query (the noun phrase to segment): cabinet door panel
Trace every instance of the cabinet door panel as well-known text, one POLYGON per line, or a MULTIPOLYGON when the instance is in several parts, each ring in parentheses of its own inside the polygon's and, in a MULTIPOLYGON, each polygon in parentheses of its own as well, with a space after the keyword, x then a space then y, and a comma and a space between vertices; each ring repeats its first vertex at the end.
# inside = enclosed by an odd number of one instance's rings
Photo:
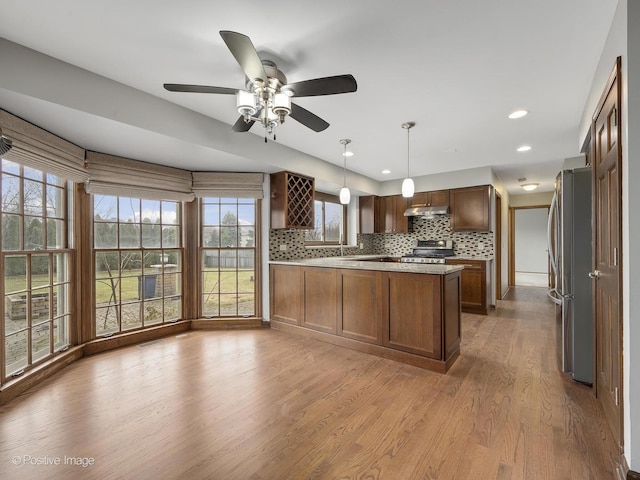
POLYGON ((437 359, 441 359, 441 277, 434 275, 404 274, 387 273, 384 284, 387 291, 383 296, 388 299, 388 303, 385 307, 385 333, 384 344, 393 348, 437 359))
POLYGON ((329 333, 337 333, 337 277, 336 270, 332 268, 304 268, 303 273, 304 313, 302 325, 306 327, 329 333))
POLYGON ((428 202, 429 200, 428 206, 448 206, 450 201, 450 195, 449 190, 441 190, 439 191, 435 191, 429 192, 429 197, 428 202))
POLYGON ((482 186, 454 189, 450 190, 451 214, 451 226, 454 231, 489 231, 489 199, 490 187, 486 185, 482 186))
POLYGON ((270 265, 270 314, 272 319, 298 325, 301 325, 303 307, 301 266, 270 265))
POLYGON ((340 270, 339 274, 341 281, 341 294, 342 312, 338 330, 340 335, 369 343, 382 344, 382 323, 381 319, 382 305, 382 285, 381 281, 382 273, 378 272, 350 270, 340 270))

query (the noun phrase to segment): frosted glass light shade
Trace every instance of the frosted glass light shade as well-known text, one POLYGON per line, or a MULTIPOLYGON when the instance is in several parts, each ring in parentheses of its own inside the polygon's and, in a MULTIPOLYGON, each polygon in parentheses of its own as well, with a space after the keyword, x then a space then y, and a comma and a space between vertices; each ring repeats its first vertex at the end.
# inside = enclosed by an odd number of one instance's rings
POLYGON ((405 178, 402 184, 402 196, 406 198, 409 198, 413 197, 415 190, 415 186, 413 180, 410 178, 405 178))
POLYGON ((340 190, 339 199, 340 197, 340 202, 342 205, 346 205, 350 203, 350 192, 349 188, 345 186, 340 190))
POLYGON ((236 95, 237 99, 237 109, 240 114, 244 116, 246 115, 250 116, 255 114, 257 110, 256 105, 256 98, 254 94, 243 90, 238 90, 236 95))

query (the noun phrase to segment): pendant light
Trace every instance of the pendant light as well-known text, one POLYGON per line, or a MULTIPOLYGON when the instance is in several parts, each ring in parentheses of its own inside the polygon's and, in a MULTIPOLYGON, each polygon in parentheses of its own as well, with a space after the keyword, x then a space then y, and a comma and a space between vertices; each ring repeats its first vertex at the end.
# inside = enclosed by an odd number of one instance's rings
POLYGON ((402 184, 402 197, 409 198, 413 197, 415 190, 415 186, 413 181, 410 177, 409 172, 409 130, 415 126, 415 122, 407 122, 402 124, 402 128, 406 129, 407 133, 407 178, 405 178, 402 184))
POLYGON ((341 205, 346 205, 350 203, 350 191, 346 184, 346 167, 347 149, 347 145, 352 141, 349 139, 341 139, 339 142, 344 145, 343 162, 343 186, 340 191, 339 197, 341 205))

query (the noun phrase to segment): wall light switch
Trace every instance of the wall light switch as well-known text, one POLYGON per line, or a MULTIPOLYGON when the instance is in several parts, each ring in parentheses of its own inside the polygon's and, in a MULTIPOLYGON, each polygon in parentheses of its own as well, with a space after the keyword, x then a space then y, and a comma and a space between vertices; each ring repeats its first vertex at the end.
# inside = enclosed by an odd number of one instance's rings
POLYGON ((287 249, 287 245, 285 244, 281 244, 283 245, 279 245, 279 250, 282 251, 286 251, 287 249))
POLYGON ((364 244, 361 242, 359 245, 359 249, 362 249, 360 250, 364 249, 364 244))
POLYGON ((479 251, 483 251, 484 249, 484 243, 478 243, 478 246, 477 247, 479 251))

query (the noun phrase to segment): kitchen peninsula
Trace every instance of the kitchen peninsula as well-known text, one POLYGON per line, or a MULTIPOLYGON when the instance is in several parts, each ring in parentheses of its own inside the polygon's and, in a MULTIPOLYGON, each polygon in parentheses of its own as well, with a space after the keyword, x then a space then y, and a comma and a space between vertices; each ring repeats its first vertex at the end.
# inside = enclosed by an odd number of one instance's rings
POLYGON ((461 313, 460 286, 460 273, 463 267, 458 265, 429 265, 379 261, 385 257, 380 255, 335 257, 270 262, 270 307, 272 328, 303 335, 337 345, 399 361, 442 373, 448 370, 460 354, 460 317, 461 313))

